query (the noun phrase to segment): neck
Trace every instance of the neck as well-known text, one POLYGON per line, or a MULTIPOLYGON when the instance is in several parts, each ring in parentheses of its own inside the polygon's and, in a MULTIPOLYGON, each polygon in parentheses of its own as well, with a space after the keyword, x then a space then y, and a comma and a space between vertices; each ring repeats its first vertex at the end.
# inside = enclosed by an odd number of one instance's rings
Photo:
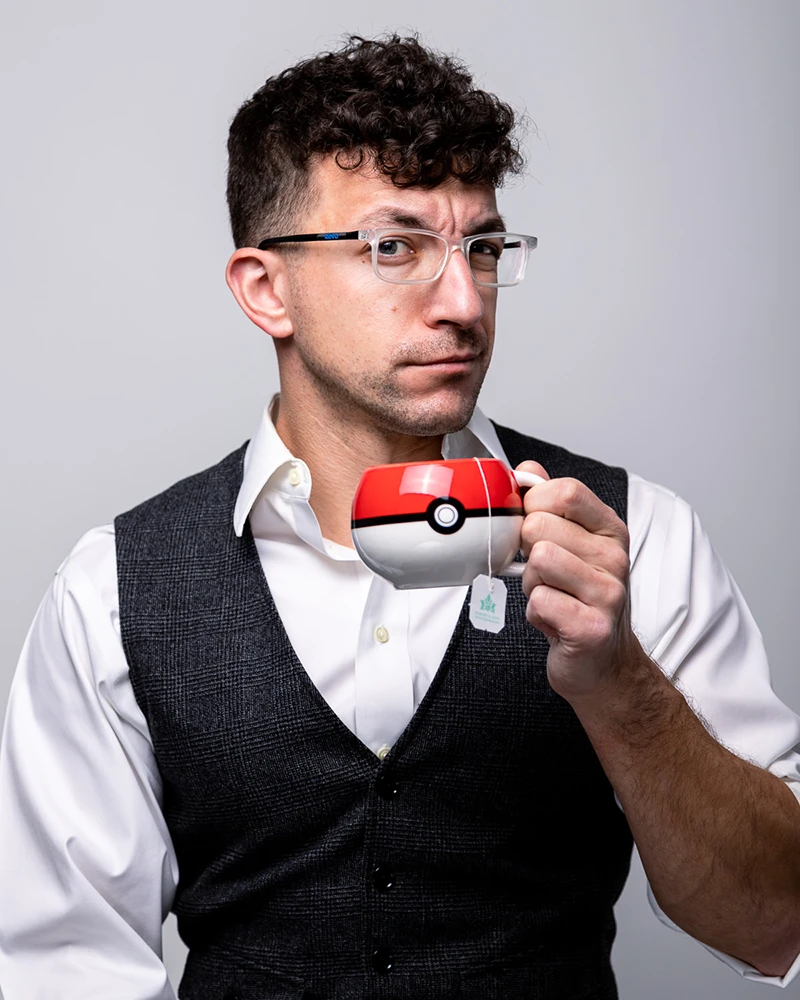
POLYGON ((303 460, 311 470, 312 488, 310 502, 319 523, 323 537, 342 545, 353 547, 350 526, 352 502, 358 482, 364 470, 370 466, 414 461, 437 460, 442 458, 442 436, 422 437, 387 433, 363 421, 350 419, 340 413, 326 412, 321 416, 316 407, 304 405, 302 401, 282 391, 277 414, 273 415, 278 434, 294 456, 303 460))

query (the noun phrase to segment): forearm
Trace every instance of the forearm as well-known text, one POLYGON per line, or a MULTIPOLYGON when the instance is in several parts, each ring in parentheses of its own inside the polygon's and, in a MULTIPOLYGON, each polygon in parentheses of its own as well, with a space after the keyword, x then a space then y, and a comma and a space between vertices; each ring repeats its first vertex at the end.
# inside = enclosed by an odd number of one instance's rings
POLYGON ((800 950, 800 805, 781 779, 729 752, 712 738, 679 693, 636 644, 627 662, 603 691, 573 705, 623 806, 656 899, 666 914, 688 933, 707 944, 750 964, 766 975, 784 975, 800 950))

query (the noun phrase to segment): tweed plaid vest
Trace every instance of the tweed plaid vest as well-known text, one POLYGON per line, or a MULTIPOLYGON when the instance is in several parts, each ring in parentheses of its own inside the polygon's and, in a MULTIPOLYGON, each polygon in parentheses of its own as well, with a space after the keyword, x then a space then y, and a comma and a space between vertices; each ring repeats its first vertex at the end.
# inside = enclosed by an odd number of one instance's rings
MULTIPOLYGON (((180 878, 174 907, 189 954, 179 996, 188 1000, 612 1000, 617 994, 609 957, 615 930, 613 907, 628 874, 631 834, 592 748, 570 706, 550 689, 546 675, 547 641, 524 620, 525 599, 518 578, 508 580, 507 626, 497 635, 473 629, 464 608, 431 688, 387 757, 381 761, 344 726, 315 688, 290 644, 266 583, 249 528, 237 539, 232 526, 245 448, 116 519, 121 628, 133 689, 146 718, 163 783, 163 809, 179 862, 180 878)), ((500 427, 496 428, 511 464, 535 457, 554 476, 580 478, 624 518, 627 504, 627 474, 500 427)), ((309 622, 313 620, 314 586, 308 581, 309 622)))

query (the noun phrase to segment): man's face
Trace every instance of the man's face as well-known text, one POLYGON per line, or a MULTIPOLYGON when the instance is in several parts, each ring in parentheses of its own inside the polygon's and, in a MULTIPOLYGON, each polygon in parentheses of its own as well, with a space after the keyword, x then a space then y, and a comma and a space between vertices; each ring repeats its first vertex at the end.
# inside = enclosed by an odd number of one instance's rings
MULTIPOLYGON (((390 284, 373 272, 370 244, 354 241, 311 245, 286 255, 289 284, 287 306, 295 331, 283 350, 288 353, 281 375, 295 384, 287 387, 308 393, 346 418, 368 423, 386 432, 422 436, 439 435, 460 429, 470 420, 490 359, 494 340, 496 289, 475 286, 462 252, 454 252, 441 278, 432 283, 415 285, 390 284)), ((342 170, 328 157, 314 165, 312 177, 313 204, 294 232, 325 232, 392 227, 427 229, 454 240, 466 235, 503 229, 492 187, 469 186, 451 178, 433 190, 398 188, 372 169, 342 170)))

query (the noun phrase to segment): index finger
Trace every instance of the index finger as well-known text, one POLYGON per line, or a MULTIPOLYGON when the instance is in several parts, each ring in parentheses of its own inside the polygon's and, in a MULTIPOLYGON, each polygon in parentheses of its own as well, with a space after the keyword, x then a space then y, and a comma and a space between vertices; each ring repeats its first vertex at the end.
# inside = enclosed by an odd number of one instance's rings
POLYGON ((518 464, 514 471, 514 473, 519 485, 527 488, 531 485, 538 484, 539 481, 548 481, 550 477, 544 467, 534 460, 527 460, 518 464), (537 482, 523 482, 529 476, 537 482), (522 474, 517 477, 517 473, 522 474))
POLYGON ((582 482, 573 478, 557 478, 541 484, 527 491, 523 500, 524 509, 526 514, 542 511, 561 516, 578 524, 591 533, 604 535, 622 540, 627 547, 627 527, 612 508, 608 506, 582 482))
POLYGON ((519 488, 528 488, 532 486, 537 485, 546 481, 542 476, 522 470, 516 469, 513 474, 519 488))

